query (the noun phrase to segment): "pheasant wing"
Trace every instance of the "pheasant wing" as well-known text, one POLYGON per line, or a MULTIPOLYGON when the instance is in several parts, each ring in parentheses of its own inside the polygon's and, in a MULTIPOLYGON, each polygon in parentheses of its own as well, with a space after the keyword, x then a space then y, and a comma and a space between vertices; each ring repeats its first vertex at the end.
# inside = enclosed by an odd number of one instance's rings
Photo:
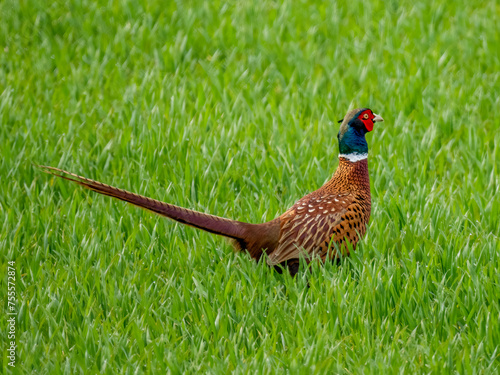
POLYGON ((331 245, 332 235, 334 243, 338 241, 341 235, 345 235, 342 224, 345 219, 345 215, 354 201, 354 196, 350 193, 340 193, 319 195, 311 193, 300 200, 291 208, 281 216, 281 228, 279 241, 277 247, 269 256, 267 261, 269 265, 276 265, 288 260, 297 259, 301 256, 309 258, 316 253, 324 259, 331 245))

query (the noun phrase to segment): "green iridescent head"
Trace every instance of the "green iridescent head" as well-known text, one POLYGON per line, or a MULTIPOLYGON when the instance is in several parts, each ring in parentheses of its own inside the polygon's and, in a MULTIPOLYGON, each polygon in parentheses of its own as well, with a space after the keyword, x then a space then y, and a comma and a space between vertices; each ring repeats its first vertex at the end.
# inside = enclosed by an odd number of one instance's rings
POLYGON ((358 154, 363 155, 368 153, 368 146, 365 137, 366 133, 372 131, 375 122, 383 121, 382 117, 373 113, 373 111, 367 108, 359 108, 348 111, 344 118, 340 120, 341 124, 338 135, 339 145, 339 150, 341 155, 358 154))

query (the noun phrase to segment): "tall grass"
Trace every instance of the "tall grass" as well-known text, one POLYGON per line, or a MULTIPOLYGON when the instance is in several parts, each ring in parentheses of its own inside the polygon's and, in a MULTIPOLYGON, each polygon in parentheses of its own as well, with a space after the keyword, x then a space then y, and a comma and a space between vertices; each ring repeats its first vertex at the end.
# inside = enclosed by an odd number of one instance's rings
MULTIPOLYGON (((0 3, 0 268, 5 271, 9 260, 17 261, 17 368, 8 368, 4 349, 2 367, 9 373, 239 373, 498 373, 500 365, 500 102, 499 5, 488 1, 365 2, 265 1, 89 1, 54 2, 6 0, 0 3), (386 120, 368 136, 373 207, 368 233, 355 254, 338 266, 327 264, 293 279, 254 262, 245 254, 235 254, 222 239, 172 222, 40 174, 31 163, 60 167, 126 189, 186 207, 249 222, 262 222, 276 217, 301 196, 325 183, 337 166, 337 121, 353 106, 369 106, 386 120)), ((0 340, 6 347, 6 315, 2 314, 0 340)), ((6 277, 1 277, 1 293, 7 290, 6 277)))

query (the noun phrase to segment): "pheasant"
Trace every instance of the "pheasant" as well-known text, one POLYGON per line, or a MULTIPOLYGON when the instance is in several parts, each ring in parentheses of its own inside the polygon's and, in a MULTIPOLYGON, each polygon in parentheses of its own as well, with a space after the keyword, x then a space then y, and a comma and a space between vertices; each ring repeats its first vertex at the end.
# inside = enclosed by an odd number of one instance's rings
POLYGON ((368 108, 349 110, 341 122, 338 135, 339 147, 339 166, 330 180, 317 190, 303 197, 279 217, 263 224, 251 224, 202 213, 152 199, 104 184, 54 167, 40 166, 43 171, 73 182, 98 193, 116 198, 148 210, 181 223, 229 238, 236 250, 247 251, 257 262, 266 252, 268 265, 280 270, 285 266, 293 276, 299 271, 299 260, 302 256, 308 263, 316 256, 322 260, 339 258, 339 253, 348 256, 350 249, 354 249, 360 238, 365 234, 371 211, 371 199, 367 158, 368 154, 368 147, 365 137, 366 133, 372 131, 375 122, 383 121, 382 117, 375 114, 368 108))

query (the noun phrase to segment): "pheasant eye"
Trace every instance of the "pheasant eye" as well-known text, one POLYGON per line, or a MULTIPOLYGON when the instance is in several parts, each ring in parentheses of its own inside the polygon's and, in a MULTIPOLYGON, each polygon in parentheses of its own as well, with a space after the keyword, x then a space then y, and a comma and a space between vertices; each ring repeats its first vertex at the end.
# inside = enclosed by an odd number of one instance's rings
POLYGON ((368 119, 369 117, 369 116, 366 112, 363 116, 364 119, 368 119))

